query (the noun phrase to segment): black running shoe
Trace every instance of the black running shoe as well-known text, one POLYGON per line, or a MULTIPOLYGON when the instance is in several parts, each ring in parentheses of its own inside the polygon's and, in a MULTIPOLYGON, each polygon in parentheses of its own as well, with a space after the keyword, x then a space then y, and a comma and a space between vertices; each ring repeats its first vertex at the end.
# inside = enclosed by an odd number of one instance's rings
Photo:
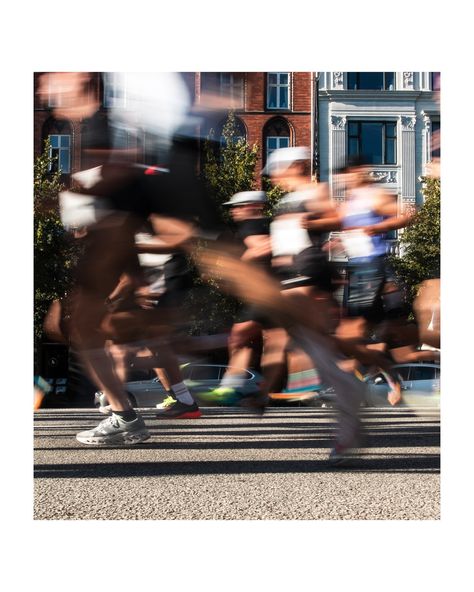
POLYGON ((156 417, 159 419, 195 419, 200 418, 202 414, 198 406, 195 402, 191 405, 185 404, 179 401, 177 401, 169 405, 162 409, 158 410, 156 417))
POLYGON ((240 402, 240 406, 252 411, 256 412, 258 414, 263 415, 268 405, 270 400, 268 395, 260 393, 254 393, 254 394, 243 397, 240 402))

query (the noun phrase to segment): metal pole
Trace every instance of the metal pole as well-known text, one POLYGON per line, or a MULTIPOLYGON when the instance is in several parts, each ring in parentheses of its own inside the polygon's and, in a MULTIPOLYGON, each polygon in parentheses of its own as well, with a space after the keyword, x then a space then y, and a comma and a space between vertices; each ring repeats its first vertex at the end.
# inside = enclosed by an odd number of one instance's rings
POLYGON ((314 72, 313 89, 313 123, 312 121, 313 129, 313 157, 312 168, 316 179, 319 183, 320 177, 320 166, 319 143, 319 80, 320 72, 314 72))

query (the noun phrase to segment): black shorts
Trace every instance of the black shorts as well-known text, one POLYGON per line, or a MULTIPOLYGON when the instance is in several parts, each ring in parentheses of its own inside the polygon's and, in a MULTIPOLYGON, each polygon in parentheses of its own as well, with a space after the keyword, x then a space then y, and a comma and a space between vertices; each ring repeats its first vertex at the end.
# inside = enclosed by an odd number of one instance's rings
POLYGON ((336 287, 336 280, 339 279, 339 275, 333 263, 329 261, 326 253, 322 252, 319 247, 314 246, 306 249, 301 252, 294 257, 294 267, 299 276, 308 278, 306 285, 312 285, 323 291, 332 293, 336 287))
POLYGON ((385 316, 382 296, 386 275, 386 270, 385 257, 381 256, 373 259, 367 262, 349 262, 347 268, 348 278, 346 304, 347 308, 347 313, 349 317, 357 317, 361 316, 370 322, 381 322, 385 316))
POLYGON ((235 318, 235 323, 240 323, 252 321, 260 324, 263 329, 269 329, 276 328, 274 321, 264 312, 259 309, 259 308, 252 305, 248 305, 244 304, 242 308, 235 318))

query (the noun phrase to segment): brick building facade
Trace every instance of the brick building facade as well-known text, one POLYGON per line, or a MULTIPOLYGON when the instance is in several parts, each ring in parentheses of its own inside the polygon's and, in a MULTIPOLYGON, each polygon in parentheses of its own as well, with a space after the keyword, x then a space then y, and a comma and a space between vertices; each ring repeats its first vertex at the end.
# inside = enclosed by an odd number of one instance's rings
MULTIPOLYGON (((263 167, 270 151, 276 148, 287 146, 313 146, 314 112, 313 90, 314 80, 313 73, 305 72, 272 73, 254 72, 246 73, 202 73, 200 77, 201 91, 209 90, 213 92, 230 94, 237 102, 235 114, 244 136, 250 145, 257 144, 259 148, 257 171, 263 167)), ((222 127, 223 121, 214 121, 217 134, 222 127)))
MULTIPOLYGON (((275 148, 296 145, 313 147, 315 126, 314 73, 306 72, 271 72, 210 73, 186 72, 183 77, 187 85, 193 102, 198 106, 208 92, 233 101, 239 135, 244 137, 250 145, 258 144, 259 150, 256 172, 262 169, 269 153, 275 148)), ((34 157, 41 153, 46 138, 51 137, 54 143, 53 149, 60 158, 65 171, 64 182, 69 185, 70 174, 84 167, 81 157, 81 141, 84 130, 84 121, 61 121, 54 118, 52 111, 53 105, 41 103, 36 92, 39 74, 35 74, 34 123, 34 157)), ((227 110, 216 110, 204 120, 200 130, 201 137, 206 137, 212 128, 218 139, 227 115, 227 110)), ((105 115, 107 108, 107 90, 100 74, 96 72, 90 85, 89 92, 99 103, 105 115)))
MULTIPOLYGON (((278 147, 293 146, 309 146, 312 154, 312 174, 330 183, 335 199, 344 200, 344 192, 333 177, 333 171, 346 161, 355 141, 363 143, 362 133, 373 128, 373 121, 385 124, 384 133, 389 132, 393 137, 395 158, 380 163, 374 160, 376 178, 385 184, 387 189, 398 192, 401 196, 401 202, 419 205, 422 201, 418 177, 423 174, 432 157, 431 146, 433 133, 440 128, 439 105, 438 101, 439 73, 418 72, 378 73, 316 72, 187 72, 182 74, 193 102, 198 108, 207 93, 233 104, 239 137, 244 137, 250 145, 257 144, 259 148, 256 175, 262 169, 270 152, 278 147), (378 88, 378 76, 385 86, 378 88)), ((59 121, 53 117, 51 106, 41 104, 35 91, 34 134, 34 151, 36 156, 40 153, 46 137, 51 136, 56 144, 53 148, 66 169, 63 181, 68 185, 70 173, 85 168, 87 163, 81 161, 81 148, 85 122, 59 121)), ((97 101, 104 116, 107 110, 109 93, 113 93, 113 74, 105 85, 101 74, 95 73, 88 90, 97 101)), ((208 110, 199 132, 201 138, 206 138, 212 128, 218 140, 228 112, 221 104, 220 109, 208 110)), ((144 151, 137 158, 148 164, 157 164, 147 159, 145 139, 138 147, 134 138, 127 140, 127 147, 144 151)), ((39 77, 35 74, 35 90, 39 77)))

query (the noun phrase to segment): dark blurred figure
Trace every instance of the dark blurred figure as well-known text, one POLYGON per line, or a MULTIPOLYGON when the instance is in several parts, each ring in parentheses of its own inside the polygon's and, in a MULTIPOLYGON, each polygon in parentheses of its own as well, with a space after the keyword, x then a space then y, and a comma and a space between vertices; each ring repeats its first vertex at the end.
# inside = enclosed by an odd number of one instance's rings
POLYGON ((153 245, 152 252, 169 253, 179 251, 204 229, 215 233, 218 223, 213 208, 195 174, 195 141, 187 132, 190 101, 181 75, 170 73, 148 74, 132 73, 118 76, 116 89, 118 96, 127 92, 127 110, 119 103, 112 105, 107 118, 99 113, 97 104, 86 89, 93 77, 84 74, 56 73, 45 75, 44 84, 40 83, 39 94, 44 95, 46 85, 51 96, 51 75, 57 98, 55 116, 86 121, 88 131, 85 138, 84 157, 91 168, 73 176, 80 189, 60 195, 64 225, 87 227, 84 252, 77 270, 76 287, 72 300, 71 339, 79 350, 91 377, 110 402, 112 415, 93 429, 77 435, 78 440, 86 444, 137 443, 150 437, 142 419, 131 406, 105 347, 107 335, 101 326, 108 312, 106 306, 107 299, 118 286, 123 274, 140 275, 135 235, 147 221, 151 222, 154 233, 161 237, 161 244, 153 245), (123 131, 139 136, 145 133, 152 137, 162 165, 152 170, 136 162, 137 152, 117 146, 116 137, 123 131))
MULTIPOLYGON (((293 275, 289 279, 295 279, 304 284, 288 290, 282 290, 282 283, 263 269, 236 258, 226 247, 217 245, 196 254, 196 259, 205 273, 219 282, 224 289, 268 315, 276 327, 282 327, 297 344, 312 360, 325 384, 334 385, 338 397, 339 423, 335 446, 330 455, 331 462, 336 463, 342 462, 351 449, 357 446, 360 433, 360 423, 358 417, 358 408, 365 395, 365 385, 352 374, 341 369, 339 364, 344 358, 331 334, 334 324, 328 314, 327 299, 318 300, 316 284, 323 278, 317 273, 312 276, 313 281, 306 285, 307 278, 302 277, 298 269, 291 270, 293 275)), ((300 201, 306 202, 298 192, 308 181, 304 172, 308 161, 307 150, 283 150, 273 152, 271 161, 274 165, 267 172, 280 182, 284 176, 293 179, 287 200, 291 206, 293 196, 296 207, 301 208, 300 201)), ((300 237, 299 244, 307 248, 311 246, 307 230, 302 227, 302 220, 309 211, 304 204, 304 209, 296 211, 297 216, 287 229, 292 234, 300 237)), ((323 263, 315 251, 314 262, 323 263)), ((323 218, 326 210, 322 207, 320 213, 323 218)), ((328 208, 327 212, 328 220, 332 214, 328 208)))
MULTIPOLYGON (((119 283, 114 291, 107 299, 109 313, 102 323, 101 328, 111 339, 110 351, 114 359, 117 373, 122 382, 126 381, 127 371, 134 356, 146 348, 155 362, 154 369, 162 384, 168 392, 166 403, 161 409, 160 417, 181 419, 198 418, 201 414, 190 392, 183 382, 177 358, 174 351, 174 335, 186 319, 181 310, 187 290, 193 285, 187 257, 177 249, 168 253, 152 254, 148 252, 156 248, 162 251, 166 248, 166 237, 164 232, 158 237, 146 232, 141 232, 135 236, 137 249, 145 252, 139 253, 140 275, 123 274, 119 283)), ((111 411, 111 406, 107 405, 99 410, 103 412, 111 411)))
MULTIPOLYGON (((266 404, 269 385, 267 378, 260 394, 252 398, 248 397, 243 402, 242 398, 242 388, 245 382, 245 369, 252 367, 252 361, 261 357, 264 334, 272 322, 256 308, 245 303, 231 330, 228 343, 229 351, 228 367, 218 387, 207 393, 201 393, 201 398, 209 401, 228 405, 239 402, 245 405, 262 407, 266 404)), ((236 227, 236 239, 241 252, 240 259, 269 271, 270 267, 271 249, 269 233, 269 227, 270 219, 264 215, 264 208, 267 201, 265 193, 261 191, 246 191, 235 194, 225 205, 229 207, 232 219, 236 227)))
POLYGON ((360 436, 358 408, 364 397, 364 385, 351 373, 344 372, 340 367, 342 357, 334 341, 331 349, 325 347, 320 339, 328 340, 336 327, 338 319, 337 306, 332 294, 337 285, 338 278, 325 248, 329 232, 337 223, 337 213, 330 199, 327 184, 309 182, 309 149, 302 147, 276 149, 270 156, 263 172, 269 175, 273 184, 278 185, 287 192, 276 206, 271 229, 273 257, 272 266, 280 280, 284 296, 294 307, 303 306, 306 299, 308 308, 319 321, 320 327, 318 335, 310 334, 304 325, 288 330, 296 342, 312 359, 324 383, 333 386, 336 391, 339 411, 339 432, 329 459, 335 463, 341 461, 346 453, 358 445, 360 436))

